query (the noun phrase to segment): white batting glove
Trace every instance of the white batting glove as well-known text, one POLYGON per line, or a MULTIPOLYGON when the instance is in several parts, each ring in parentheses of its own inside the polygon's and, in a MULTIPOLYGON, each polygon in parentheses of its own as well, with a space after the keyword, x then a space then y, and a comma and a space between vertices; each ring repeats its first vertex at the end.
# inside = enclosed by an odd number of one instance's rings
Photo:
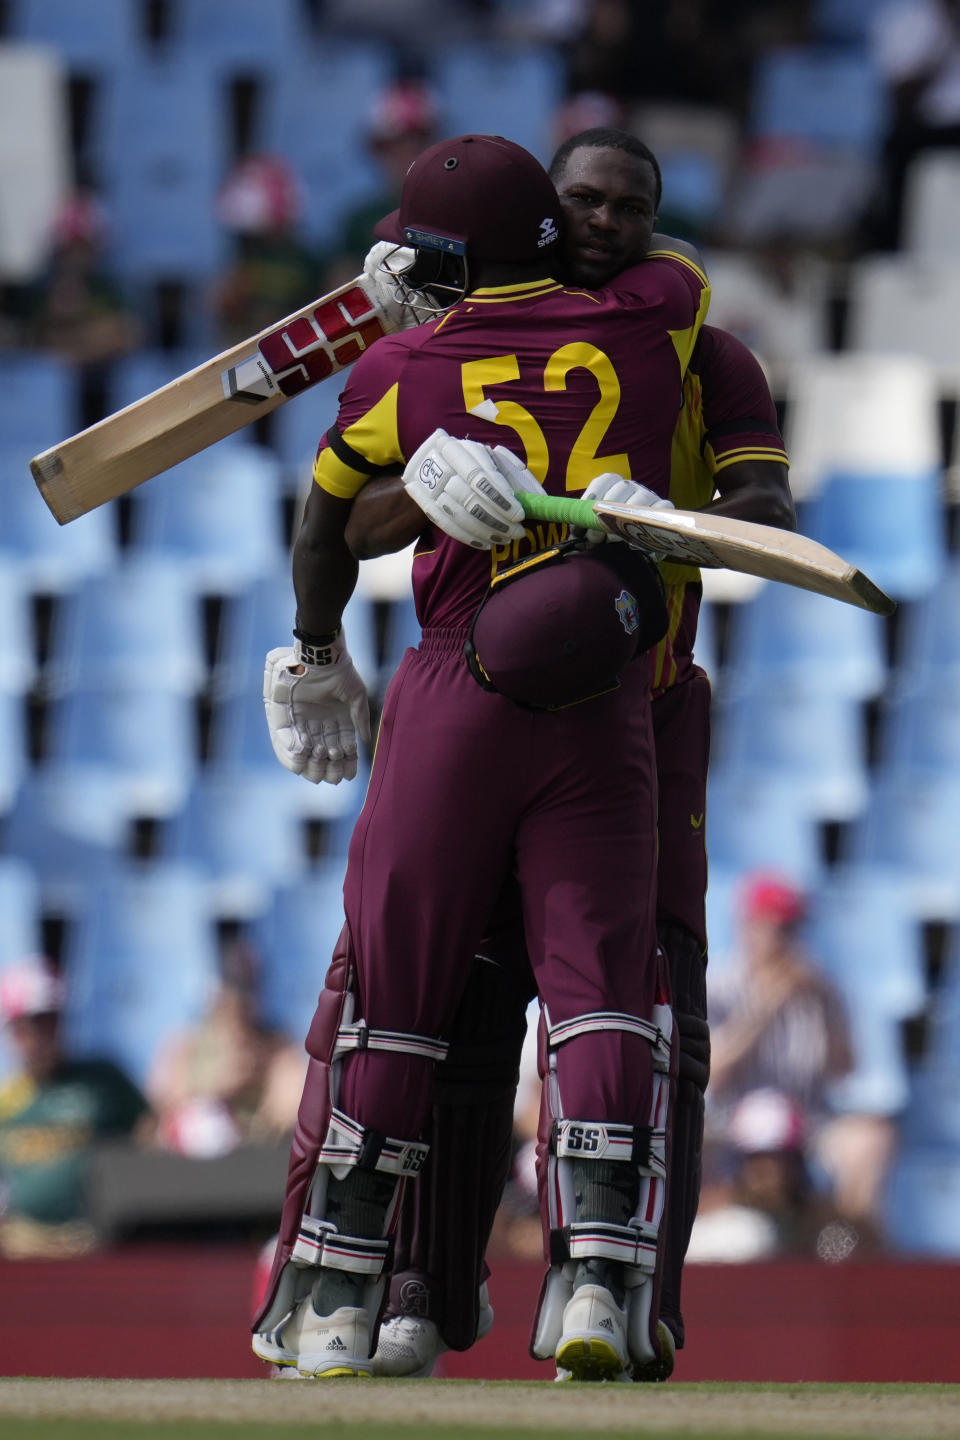
MULTIPOLYGON (((658 509, 675 508, 670 500, 659 495, 647 487, 614 473, 606 473, 594 478, 583 493, 582 499, 594 501, 601 500, 612 503, 637 505, 658 509)), ((621 536, 588 529, 585 536, 590 544, 597 544, 612 541, 618 542, 622 540, 621 536)))
POLYGON ((331 656, 327 664, 306 664, 302 659, 302 646, 274 648, 267 654, 264 673, 263 694, 267 723, 273 750, 282 766, 316 784, 322 782, 333 784, 356 777, 358 762, 358 737, 370 741, 369 706, 365 687, 349 655, 341 633, 337 641, 322 652, 331 656))
POLYGON ((412 248, 400 246, 388 241, 377 241, 365 257, 363 271, 376 300, 387 319, 396 331, 413 328, 437 315, 438 307, 421 291, 412 290, 403 282, 403 272, 414 263, 415 256, 412 248))
POLYGON ((451 438, 444 429, 436 429, 409 459, 402 478, 407 493, 441 531, 474 548, 485 549, 524 536, 523 512, 515 494, 543 489, 525 465, 502 445, 492 448, 478 442, 451 438))

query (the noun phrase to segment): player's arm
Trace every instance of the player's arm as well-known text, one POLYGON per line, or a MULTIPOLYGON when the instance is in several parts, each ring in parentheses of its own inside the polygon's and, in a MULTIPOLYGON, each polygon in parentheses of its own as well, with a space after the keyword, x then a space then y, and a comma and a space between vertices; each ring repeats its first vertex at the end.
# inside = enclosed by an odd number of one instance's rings
POLYGON ((424 512, 409 495, 405 487, 402 470, 398 469, 393 473, 381 475, 367 483, 353 501, 346 527, 345 538, 350 551, 357 560, 370 559, 402 550, 419 537, 427 523, 424 512))
POLYGON ((359 566, 347 542, 345 532, 351 508, 351 501, 330 494, 314 482, 307 499, 300 528, 293 547, 292 572, 296 603, 296 626, 303 632, 320 635, 336 631, 340 627, 342 614, 355 588, 359 566))
POLYGON ((719 494, 704 508, 705 512, 741 520, 764 524, 788 530, 796 530, 797 523, 794 503, 789 486, 787 465, 780 463, 760 460, 737 462, 720 471, 715 478, 719 494))

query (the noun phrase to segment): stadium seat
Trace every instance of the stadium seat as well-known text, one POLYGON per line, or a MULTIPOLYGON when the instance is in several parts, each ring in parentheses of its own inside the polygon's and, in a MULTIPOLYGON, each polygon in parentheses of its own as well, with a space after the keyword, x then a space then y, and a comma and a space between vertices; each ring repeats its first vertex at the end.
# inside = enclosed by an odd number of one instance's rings
POLYGON ((921 689, 929 692, 935 689, 945 697, 960 701, 960 557, 949 558, 947 570, 935 588, 915 602, 904 614, 901 657, 894 679, 899 690, 921 689))
POLYGON ((719 860, 710 863, 706 901, 706 916, 708 947, 708 986, 726 972, 735 961, 738 941, 736 926, 736 902, 738 889, 742 882, 744 872, 738 867, 725 865, 719 860))
POLYGON ((275 885, 296 880, 307 865, 302 823, 284 807, 277 805, 274 785, 250 775, 234 776, 208 772, 199 775, 182 809, 172 816, 164 832, 163 851, 168 858, 188 862, 203 872, 209 883, 212 906, 222 917, 247 919, 266 910, 275 885))
POLYGON ((638 105, 629 116, 628 128, 636 135, 641 136, 657 157, 663 178, 664 200, 660 209, 661 229, 672 234, 671 223, 674 218, 687 229, 692 226, 696 232, 708 226, 716 218, 730 177, 736 163, 739 144, 738 127, 731 114, 721 108, 663 102, 638 105))
MULTIPOLYGON (((289 567, 285 566, 271 574, 255 580, 236 593, 230 600, 221 631, 220 649, 214 667, 214 687, 218 697, 253 693, 260 697, 265 657, 272 648, 293 644, 292 630, 295 612, 295 598, 289 567)), ((345 608, 343 626, 354 663, 369 690, 375 690, 378 674, 378 664, 373 604, 358 590, 345 608)))
POLYGON ((873 699, 883 690, 887 676, 883 623, 877 615, 795 587, 776 583, 766 586, 755 598, 735 608, 731 617, 732 631, 728 640, 728 666, 725 678, 729 689, 751 694, 767 688, 826 689, 855 700, 873 699))
POLYGON ((64 526, 58 525, 35 485, 28 467, 30 452, 19 446, 11 449, 4 446, 0 451, 0 479, 4 500, 2 520, 0 524, 0 564, 9 568, 23 587, 34 593, 58 593, 73 587, 86 577, 103 573, 113 566, 117 556, 116 517, 114 505, 101 506, 64 526))
POLYGON ((191 347, 167 351, 150 349, 139 350, 112 367, 109 379, 110 391, 110 412, 124 408, 209 359, 212 353, 209 349, 201 351, 191 347))
POLYGON ((0 564, 0 694, 21 695, 30 687, 37 675, 37 660, 34 645, 34 621, 29 592, 15 569, 6 564, 0 564))
POLYGON ((937 378, 931 366, 918 358, 857 353, 825 354, 791 365, 787 378, 787 410, 784 436, 791 463, 791 486, 796 496, 805 500, 817 494, 830 474, 902 477, 929 477, 940 464, 940 440, 937 378))
POLYGON ((797 805, 815 820, 849 821, 863 808, 868 790, 863 717, 859 704, 829 692, 809 693, 780 691, 774 693, 734 696, 718 700, 714 708, 715 766, 732 776, 756 782, 779 779, 794 786, 797 805))
POLYGON ((960 1153, 960 1048, 949 1057, 940 1058, 929 1054, 911 1074, 909 1105, 902 1122, 902 1133, 908 1137, 911 1148, 925 1145, 945 1147, 949 1146, 960 1153))
POLYGON ((215 75, 203 63, 167 56, 128 64, 104 86, 98 131, 98 156, 111 223, 111 260, 118 274, 132 280, 210 281, 218 273, 226 258, 225 235, 215 215, 215 195, 229 160, 226 115, 215 75))
POLYGON ((27 725, 24 699, 19 695, 0 692, 0 814, 9 809, 28 770, 27 725))
POLYGON ((789 781, 777 776, 763 778, 732 776, 719 767, 710 773, 707 796, 706 839, 712 881, 714 867, 719 865, 723 871, 746 871, 771 867, 793 880, 800 888, 808 889, 816 883, 822 871, 818 827, 815 821, 797 801, 796 787, 789 781))
POLYGON ((887 4, 889 0, 814 0, 812 18, 816 35, 824 42, 861 45, 868 39, 874 18, 880 9, 887 4))
POLYGON ((206 679, 200 603, 194 590, 175 563, 147 558, 124 559, 111 573, 87 579, 58 606, 46 676, 50 693, 63 693, 78 686, 109 689, 123 688, 138 674, 147 687, 188 695, 196 694, 206 679))
POLYGON ((956 237, 960 223, 960 154, 955 150, 932 150, 917 154, 906 173, 903 215, 903 249, 908 256, 956 262, 956 237))
POLYGON ((277 888, 271 907, 254 929, 254 937, 262 956, 261 1001, 265 1020, 299 1040, 304 1036, 311 1021, 335 945, 343 925, 343 867, 338 861, 323 865, 295 883, 277 888))
POLYGON ((788 365, 820 354, 828 348, 828 328, 829 274, 822 260, 810 254, 783 259, 784 273, 776 273, 758 257, 737 251, 707 248, 703 257, 711 280, 710 324, 731 331, 753 351, 775 384, 782 384, 788 365))
POLYGON ((297 398, 293 404, 282 405, 273 415, 274 434, 272 443, 282 465, 282 483, 286 491, 296 494, 312 473, 312 466, 319 442, 336 419, 340 392, 343 388, 344 379, 343 374, 332 376, 315 387, 305 396, 297 398))
POLYGON ((408 648, 418 646, 421 638, 421 628, 416 612, 412 594, 406 597, 389 602, 386 621, 387 635, 383 664, 378 677, 378 688, 381 693, 385 690, 408 648))
POLYGON ((960 304, 960 266, 955 257, 944 258, 876 255, 862 257, 851 264, 848 283, 848 320, 847 343, 851 349, 879 354, 920 358, 934 367, 947 383, 954 384, 959 371, 953 318, 960 304))
POLYGON ((286 158, 298 175, 303 187, 305 233, 317 244, 332 250, 338 244, 342 222, 348 209, 380 193, 383 182, 365 145, 366 106, 363 97, 373 97, 393 78, 394 64, 386 47, 368 40, 328 40, 315 52, 303 57, 280 78, 264 87, 262 121, 254 141, 260 148, 286 158))
POLYGON ((955 926, 949 943, 943 977, 936 991, 930 1010, 929 1036, 925 1060, 933 1070, 942 1075, 952 1075, 960 1095, 960 927, 955 926))
POLYGON ((40 888, 31 867, 20 857, 11 854, 0 856, 0 912, 3 916, 3 923, 0 927, 0 969, 42 951, 40 888))
POLYGON ((282 534, 277 460, 269 451, 247 444, 230 444, 206 450, 147 482, 134 493, 132 549, 139 557, 163 558, 178 564, 198 593, 233 594, 260 577, 279 571, 288 561, 282 534))
POLYGON ((71 70, 88 73, 101 73, 118 69, 134 55, 142 52, 142 30, 137 6, 126 0, 8 0, 7 38, 45 44, 57 51, 71 70))
POLYGON ((180 56, 198 57, 222 70, 254 73, 266 70, 280 77, 290 60, 302 52, 307 38, 306 27, 300 22, 304 11, 300 0, 272 0, 268 8, 258 0, 230 0, 229 5, 211 4, 209 0, 181 0, 174 13, 171 40, 180 56))
POLYGON ((960 868, 957 864, 956 848, 960 810, 960 773, 948 778, 931 771, 928 775, 881 772, 874 781, 865 810, 854 822, 844 848, 844 860, 853 866, 889 867, 892 880, 905 888, 910 911, 920 920, 960 920, 960 868))
MULTIPOLYGON (((23 452, 26 460, 55 444, 79 428, 79 410, 75 370, 58 357, 27 351, 8 351, 0 356, 0 434, 5 452, 23 452)), ((24 483, 33 483, 27 469, 22 478, 24 483)))
POLYGON ((4 844, 9 853, 31 867, 40 886, 43 904, 49 911, 68 915, 74 913, 90 885, 121 858, 127 846, 129 818, 120 806, 105 806, 93 787, 63 783, 57 773, 27 772, 4 822, 4 844))
POLYGON ((199 1020, 217 982, 216 933, 202 876, 185 866, 155 862, 148 864, 123 863, 88 891, 84 906, 71 930, 66 959, 67 998, 65 1010, 65 1038, 72 1052, 82 1055, 104 1055, 120 1063, 137 1083, 144 1083, 160 1043, 179 1029, 199 1020))
POLYGON ((882 714, 881 768, 906 780, 914 778, 934 783, 960 779, 960 698, 942 690, 932 676, 925 686, 913 688, 900 695, 893 696, 885 703, 882 714))
POLYGON ((49 753, 40 771, 74 788, 76 806, 88 804, 101 812, 104 824, 141 816, 163 817, 176 811, 183 803, 197 764, 196 723, 193 702, 182 694, 145 688, 137 676, 133 688, 121 690, 75 689, 54 700, 49 715, 49 753))
POLYGON ((564 95, 563 65, 558 54, 550 48, 533 46, 509 46, 457 43, 445 47, 437 53, 432 76, 438 94, 447 134, 482 133, 504 134, 530 151, 543 163, 549 162, 554 146, 550 123, 564 95))
POLYGON ((960 1163, 955 1150, 939 1148, 904 1150, 895 1161, 888 1183, 884 1207, 886 1228, 893 1247, 905 1254, 960 1258, 960 1163))
POLYGON ((749 129, 753 135, 800 138, 834 147, 845 147, 871 155, 876 152, 886 127, 887 99, 883 80, 869 55, 856 49, 808 48, 773 48, 761 53, 754 74, 749 129))

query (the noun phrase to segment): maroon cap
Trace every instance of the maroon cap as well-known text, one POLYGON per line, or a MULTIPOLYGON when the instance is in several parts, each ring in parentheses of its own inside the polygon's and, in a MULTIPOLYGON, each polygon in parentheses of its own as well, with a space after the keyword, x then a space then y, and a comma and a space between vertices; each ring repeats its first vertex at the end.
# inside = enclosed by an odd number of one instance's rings
POLYGON ((667 629, 667 615, 659 573, 649 558, 625 545, 612 543, 583 549, 557 550, 521 563, 497 578, 475 616, 466 654, 472 673, 485 688, 495 690, 523 706, 538 709, 557 709, 586 700, 616 687, 628 663, 660 640, 667 629))
POLYGON ((440 142, 424 151, 412 164, 403 182, 400 207, 374 227, 376 237, 399 244, 492 261, 530 261, 550 256, 559 237, 560 205, 552 180, 536 159, 524 148, 498 135, 464 135, 440 142))

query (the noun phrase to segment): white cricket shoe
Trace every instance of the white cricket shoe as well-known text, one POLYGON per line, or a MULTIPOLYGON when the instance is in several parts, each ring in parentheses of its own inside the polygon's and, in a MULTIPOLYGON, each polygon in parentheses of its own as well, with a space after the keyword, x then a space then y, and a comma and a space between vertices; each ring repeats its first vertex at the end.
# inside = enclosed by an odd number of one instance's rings
POLYGON ((669 1379, 675 1367, 676 1346, 672 1332, 662 1320, 657 1322, 657 1336, 660 1353, 658 1357, 639 1362, 635 1361, 633 1365, 632 1378, 636 1383, 662 1383, 669 1379))
POLYGON ((369 1353, 369 1318, 366 1309, 341 1307, 327 1317, 316 1314, 309 1296, 300 1302, 281 1324, 273 1330, 253 1334, 252 1348, 259 1358, 279 1367, 295 1367, 300 1376, 317 1378, 372 1377, 373 1369, 369 1353))
POLYGON ((556 1350, 557 1376, 558 1380, 601 1381, 630 1381, 632 1369, 627 1346, 627 1311, 619 1307, 607 1287, 587 1284, 577 1290, 564 1309, 561 1338, 556 1350))
MULTIPOLYGON (((402 1378, 426 1378, 430 1376, 440 1355, 448 1350, 434 1322, 409 1316, 399 1316, 386 1321, 381 1327, 377 1349, 373 1359, 373 1374, 379 1377, 402 1378)), ((480 1304, 477 1333, 477 1340, 484 1338, 492 1328, 494 1317, 486 1282, 479 1291, 480 1304)))

